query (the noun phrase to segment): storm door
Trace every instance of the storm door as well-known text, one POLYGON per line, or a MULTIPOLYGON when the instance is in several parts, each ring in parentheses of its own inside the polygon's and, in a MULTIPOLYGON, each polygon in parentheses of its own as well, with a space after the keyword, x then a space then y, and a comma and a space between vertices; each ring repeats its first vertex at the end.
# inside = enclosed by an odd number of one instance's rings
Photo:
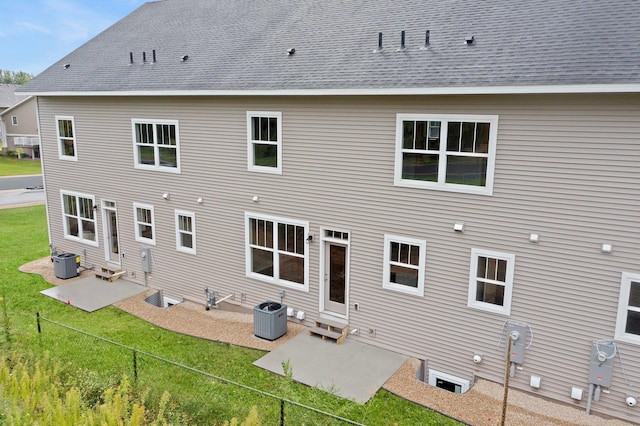
POLYGON ((102 201, 102 210, 105 247, 105 257, 106 261, 120 264, 120 251, 118 233, 118 228, 116 204, 112 201, 102 201))
POLYGON ((323 312, 345 318, 347 317, 348 294, 348 276, 349 252, 348 233, 326 230, 323 240, 323 254, 324 258, 323 279, 323 285, 321 309, 323 312))

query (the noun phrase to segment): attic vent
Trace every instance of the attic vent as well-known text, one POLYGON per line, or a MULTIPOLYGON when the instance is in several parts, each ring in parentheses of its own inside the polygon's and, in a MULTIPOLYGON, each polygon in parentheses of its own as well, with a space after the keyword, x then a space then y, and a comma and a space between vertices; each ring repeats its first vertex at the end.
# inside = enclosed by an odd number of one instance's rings
POLYGON ((70 66, 70 64, 68 63, 64 64, 63 67, 64 69, 68 69, 70 66))
POLYGON ((383 50, 382 41, 382 37, 383 33, 379 31, 378 36, 378 45, 377 49, 373 50, 373 53, 378 53, 382 51, 383 50))
POLYGON ((180 59, 180 61, 184 62, 188 60, 189 56, 187 55, 183 55, 180 59))
POLYGON ((291 49, 287 49, 287 55, 291 56, 291 55, 295 54, 296 50, 295 48, 289 48, 291 49))
POLYGON ((465 40, 465 44, 470 45, 474 43, 475 39, 475 37, 473 36, 468 36, 465 40))

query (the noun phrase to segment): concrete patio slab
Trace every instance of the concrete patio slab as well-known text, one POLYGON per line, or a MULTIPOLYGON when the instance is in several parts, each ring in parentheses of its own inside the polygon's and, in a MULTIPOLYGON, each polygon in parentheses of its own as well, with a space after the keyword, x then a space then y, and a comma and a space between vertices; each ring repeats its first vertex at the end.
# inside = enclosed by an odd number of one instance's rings
POLYGON ((365 404, 402 365, 409 357, 349 339, 338 345, 332 341, 323 340, 319 337, 309 335, 305 331, 254 362, 254 365, 283 376, 283 363, 289 361, 293 380, 310 386, 314 386, 344 398, 365 404))
POLYGON ((59 285, 40 292, 40 293, 76 307, 88 312, 92 312, 117 302, 147 291, 149 288, 123 280, 118 280, 111 282, 100 279, 94 276, 90 276, 85 278, 65 284, 59 285))

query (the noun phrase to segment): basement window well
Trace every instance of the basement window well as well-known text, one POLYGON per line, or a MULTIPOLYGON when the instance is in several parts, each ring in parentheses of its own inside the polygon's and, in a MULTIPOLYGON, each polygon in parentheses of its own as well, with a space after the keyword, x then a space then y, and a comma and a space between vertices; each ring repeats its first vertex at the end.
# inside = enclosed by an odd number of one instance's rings
POLYGON ((430 369, 428 383, 429 385, 443 389, 453 393, 464 393, 468 391, 470 386, 470 381, 444 373, 434 370, 430 369))

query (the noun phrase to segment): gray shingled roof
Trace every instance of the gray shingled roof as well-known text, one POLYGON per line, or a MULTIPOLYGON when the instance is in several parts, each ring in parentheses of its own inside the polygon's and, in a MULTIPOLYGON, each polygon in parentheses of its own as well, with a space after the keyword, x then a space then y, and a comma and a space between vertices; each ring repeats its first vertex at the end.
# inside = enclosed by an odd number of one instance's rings
POLYGON ((10 84, 0 84, 0 110, 8 108, 16 104, 27 97, 29 95, 21 95, 14 92, 21 87, 20 85, 10 84))
POLYGON ((166 0, 147 3, 52 66, 23 87, 24 92, 168 91, 210 91, 336 89, 342 90, 365 89, 528 86, 535 85, 640 84, 640 0, 527 0, 397 0, 383 1, 361 0, 166 0), (398 52, 401 30, 406 31, 406 51, 398 52), (379 32, 383 33, 383 51, 375 53, 379 32), (430 45, 424 46, 426 29, 430 31, 430 45), (474 36, 473 44, 465 44, 466 36, 474 36), (148 64, 142 64, 142 52, 146 52, 148 64), (134 65, 129 64, 129 53, 134 53, 134 65), (286 55, 289 48, 295 48, 295 55, 286 55), (151 64, 153 49, 158 62, 151 64), (184 54, 189 60, 179 61, 184 54))

